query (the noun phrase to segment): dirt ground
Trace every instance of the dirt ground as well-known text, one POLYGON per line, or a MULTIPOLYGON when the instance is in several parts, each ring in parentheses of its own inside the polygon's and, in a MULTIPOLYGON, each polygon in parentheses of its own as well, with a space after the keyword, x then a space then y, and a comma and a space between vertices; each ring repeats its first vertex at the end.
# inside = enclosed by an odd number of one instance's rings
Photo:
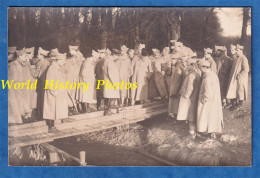
POLYGON ((225 109, 223 110, 224 118, 224 129, 222 134, 215 140, 208 139, 207 137, 200 136, 193 140, 188 133, 188 125, 184 122, 178 123, 174 123, 171 121, 166 120, 167 115, 162 115, 159 117, 136 124, 133 124, 129 126, 125 126, 115 129, 111 129, 100 132, 86 134, 78 137, 76 141, 85 141, 87 142, 96 141, 112 145, 145 150, 149 153, 162 157, 179 165, 190 166, 250 166, 252 158, 251 157, 252 150, 251 145, 252 145, 251 140, 252 127, 251 122, 252 118, 251 111, 251 79, 249 82, 249 98, 244 105, 244 108, 238 111, 232 111, 225 109))

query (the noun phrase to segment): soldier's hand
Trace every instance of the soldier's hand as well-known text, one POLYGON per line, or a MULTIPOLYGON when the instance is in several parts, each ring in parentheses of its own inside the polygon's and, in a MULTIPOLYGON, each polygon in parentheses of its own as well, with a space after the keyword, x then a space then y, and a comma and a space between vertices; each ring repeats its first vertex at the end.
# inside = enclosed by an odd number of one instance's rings
POLYGON ((165 71, 160 72, 163 74, 161 75, 165 75, 165 71))

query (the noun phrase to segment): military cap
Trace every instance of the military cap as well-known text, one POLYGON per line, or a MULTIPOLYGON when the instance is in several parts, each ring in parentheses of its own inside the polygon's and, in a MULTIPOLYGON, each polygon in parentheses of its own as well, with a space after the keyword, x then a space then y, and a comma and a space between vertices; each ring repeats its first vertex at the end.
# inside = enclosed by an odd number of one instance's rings
POLYGON ((226 47, 224 46, 219 46, 215 45, 215 51, 219 50, 222 51, 226 51, 226 47))
POLYGON ((70 51, 73 50, 77 51, 79 47, 80 46, 73 46, 69 45, 69 49, 70 51))
POLYGON ((30 48, 25 48, 26 53, 34 54, 34 49, 36 48, 32 47, 30 48))
POLYGON ((136 52, 132 49, 131 49, 127 52, 130 54, 134 54, 136 52))
POLYGON ((106 51, 106 49, 98 49, 98 53, 105 53, 106 51))
POLYGON ((121 51, 126 51, 130 48, 128 48, 124 45, 122 46, 121 47, 121 51))
POLYGON ((245 47, 238 44, 236 46, 237 51, 239 48, 239 50, 243 50, 244 48, 245 47))
POLYGON ((111 55, 111 51, 107 48, 105 52, 107 56, 108 55, 111 55))
POLYGON ((40 47, 39 46, 38 53, 40 55, 47 56, 48 55, 50 51, 44 50, 40 47))
POLYGON ((160 51, 159 50, 154 48, 154 49, 151 50, 155 53, 160 53, 160 51))
POLYGON ((230 49, 232 50, 236 50, 236 46, 231 44, 230 49))
POLYGON ((204 48, 204 53, 211 54, 212 54, 212 52, 213 50, 209 48, 204 48))
POLYGON ((22 56, 26 54, 26 52, 23 48, 22 50, 16 50, 15 52, 17 56, 18 57, 22 56))
POLYGON ((165 47, 163 50, 163 51, 167 51, 165 50, 169 51, 171 49, 169 47, 165 47))
POLYGON ((8 53, 14 54, 16 49, 18 48, 15 46, 11 47, 8 47, 8 53))
POLYGON ((141 44, 141 42, 138 47, 140 48, 138 49, 144 49, 145 48, 145 44, 141 44))
POLYGON ((92 50, 92 56, 95 58, 99 58, 99 55, 96 51, 92 50))

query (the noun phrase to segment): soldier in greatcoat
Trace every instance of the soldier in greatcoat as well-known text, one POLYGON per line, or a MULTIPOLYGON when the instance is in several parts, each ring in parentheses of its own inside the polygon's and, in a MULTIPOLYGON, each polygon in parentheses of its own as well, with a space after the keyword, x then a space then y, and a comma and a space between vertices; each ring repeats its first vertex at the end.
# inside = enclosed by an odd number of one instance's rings
POLYGON ((179 92, 183 81, 185 76, 186 64, 187 56, 180 56, 180 54, 176 53, 174 58, 179 60, 177 61, 173 72, 172 72, 170 89, 169 94, 169 98, 168 115, 169 113, 168 119, 176 119, 179 105, 180 97, 179 92))
MULTIPOLYGON (((19 99, 18 101, 17 93, 13 87, 11 87, 8 91, 8 124, 21 124, 23 123, 22 119, 22 115, 20 112, 19 99)), ((14 76, 15 72, 14 70, 16 70, 11 66, 14 64, 12 64, 15 59, 14 56, 15 50, 16 52, 16 47, 8 47, 8 79, 10 83, 13 80, 15 80, 14 76)))
MULTIPOLYGON (((69 45, 69 51, 71 55, 71 58, 67 59, 67 60, 64 66, 64 70, 66 75, 66 80, 70 82, 68 83, 75 83, 77 84, 79 80, 79 74, 81 66, 83 61, 82 60, 83 58, 78 56, 79 47, 77 46, 73 46, 69 45)), ((77 113, 82 111, 82 110, 81 106, 76 99, 77 86, 76 84, 76 87, 72 88, 71 87, 68 91, 69 96, 68 107, 70 108, 69 110, 71 114, 79 114, 77 113)))
MULTIPOLYGON (((26 52, 28 59, 29 59, 28 66, 31 75, 30 80, 31 83, 34 83, 38 77, 38 73, 39 73, 38 69, 36 67, 35 63, 37 62, 37 58, 34 58, 34 47, 30 47, 32 48, 26 48, 24 49, 26 52)), ((32 110, 32 115, 31 120, 36 120, 34 119, 38 118, 37 105, 37 93, 36 89, 30 89, 30 106, 32 110)))
MULTIPOLYGON (((52 89, 50 85, 46 85, 46 90, 44 95, 43 116, 43 117, 46 121, 50 132, 55 131, 54 122, 56 120, 62 120, 68 118, 68 90, 64 87, 63 89, 52 87, 52 89)), ((66 53, 64 54, 59 54, 56 56, 56 60, 53 61, 48 70, 46 74, 46 80, 52 81, 57 81, 66 83, 66 76, 62 67, 65 64, 66 60, 66 53)))
MULTIPOLYGON (((40 47, 39 46, 37 58, 38 59, 35 65, 37 70, 39 71, 38 76, 38 80, 36 92, 37 92, 37 102, 38 116, 40 120, 43 119, 43 110, 44 98, 46 77, 46 73, 50 64, 49 60, 47 58, 50 52, 50 51, 45 50, 40 47)), ((55 51, 55 54, 59 52, 58 51, 57 49, 53 50, 52 51, 52 56, 55 51)))
POLYGON ((161 98, 160 94, 157 87, 155 79, 155 65, 157 58, 156 59, 155 54, 154 54, 149 57, 149 58, 151 62, 152 69, 153 73, 152 71, 151 76, 149 79, 148 84, 148 98, 151 100, 155 99, 156 100, 160 100, 161 98))
POLYGON ((167 63, 163 60, 165 59, 160 55, 160 51, 157 49, 153 49, 154 56, 155 60, 155 71, 154 69, 155 80, 156 86, 162 99, 166 99, 167 95, 168 95, 166 86, 165 75, 165 70, 162 69, 162 67, 163 63, 167 63))
POLYGON ((151 62, 148 56, 147 57, 147 52, 142 52, 143 48, 145 48, 146 47, 142 44, 140 44, 136 49, 136 55, 132 62, 131 73, 133 74, 132 77, 132 81, 133 83, 137 82, 137 88, 135 89, 132 88, 132 104, 133 106, 136 101, 143 103, 148 99, 148 81, 153 71, 152 70, 151 62), (143 56, 141 56, 141 51, 142 53, 143 56))
POLYGON ((99 55, 96 51, 92 50, 92 56, 88 58, 83 62, 79 75, 79 82, 82 83, 88 84, 88 87, 87 92, 83 87, 82 85, 77 93, 78 100, 83 106, 82 107, 84 113, 89 112, 90 112, 89 107, 90 104, 94 104, 97 103, 96 94, 96 86, 95 67, 96 61, 98 60, 99 56, 99 55))
POLYGON ((211 70, 211 66, 209 61, 203 60, 199 60, 199 67, 202 73, 202 83, 200 88, 198 104, 197 115, 197 131, 202 133, 205 132, 211 135, 211 138, 215 139, 216 137, 216 133, 221 133, 224 125, 223 122, 223 118, 222 107, 220 89, 219 80, 217 74, 211 70))
POLYGON ((239 100, 238 105, 233 105, 232 109, 238 109, 242 108, 244 99, 245 100, 247 100, 248 90, 248 78, 249 66, 248 61, 246 57, 243 53, 244 46, 238 45, 236 47, 236 55, 234 58, 233 64, 231 69, 227 94, 226 98, 235 100, 239 100))
POLYGON ((215 60, 217 67, 217 73, 219 78, 221 95, 222 101, 223 106, 226 107, 227 103, 229 103, 230 102, 226 101, 227 87, 228 87, 229 77, 226 77, 230 75, 230 74, 232 63, 231 59, 226 55, 226 47, 224 46, 215 46, 215 51, 216 55, 215 60))
MULTIPOLYGON (((130 82, 131 72, 131 62, 130 58, 129 58, 127 53, 129 49, 128 49, 125 45, 121 46, 121 53, 118 57, 118 59, 116 63, 119 71, 120 83, 121 85, 121 82, 125 82, 123 83, 125 84, 129 82, 130 82)), ((123 107, 126 99, 126 104, 128 104, 128 100, 130 97, 130 93, 131 89, 127 89, 124 87, 122 88, 120 88, 120 103, 123 107)))
POLYGON ((112 113, 112 109, 114 108, 118 109, 118 107, 116 104, 117 101, 120 97, 120 78, 119 71, 117 67, 115 62, 115 58, 112 56, 111 55, 111 51, 107 49, 106 52, 105 60, 102 68, 104 76, 104 79, 105 83, 111 84, 111 89, 108 85, 108 88, 103 87, 103 94, 104 98, 108 99, 108 109, 105 111, 105 115, 108 115, 112 113))
POLYGON ((164 76, 167 92, 167 99, 169 95, 170 85, 170 81, 172 72, 171 65, 172 67, 171 62, 170 48, 169 47, 165 47, 162 52, 163 63, 162 64, 162 72, 163 70, 165 74, 164 76))
POLYGON ((189 122, 189 127, 190 131, 189 132, 194 139, 196 135, 195 131, 197 116, 198 98, 200 86, 200 75, 197 67, 196 60, 191 58, 187 61, 187 65, 186 74, 180 90, 180 101, 178 109, 177 120, 185 120, 189 122))
MULTIPOLYGON (((15 52, 16 60, 10 64, 10 76, 13 76, 11 77, 14 81, 14 83, 18 82, 19 83, 28 82, 29 79, 31 79, 30 69, 28 65, 29 63, 29 59, 27 55, 25 50, 24 49, 22 50, 16 50, 15 52)), ((24 122, 28 122, 30 117, 31 117, 31 113, 32 111, 30 101, 30 90, 28 90, 25 86, 22 90, 22 88, 17 89, 14 91, 18 101, 20 113, 24 120, 24 122)))

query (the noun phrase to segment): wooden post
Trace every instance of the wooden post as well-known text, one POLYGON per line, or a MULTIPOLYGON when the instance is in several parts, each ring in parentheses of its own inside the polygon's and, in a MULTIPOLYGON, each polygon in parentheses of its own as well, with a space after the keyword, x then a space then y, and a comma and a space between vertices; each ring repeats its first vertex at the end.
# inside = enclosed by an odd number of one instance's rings
POLYGON ((85 166, 87 163, 86 162, 86 158, 85 160, 86 156, 85 151, 81 151, 79 152, 80 158, 80 162, 81 166, 85 166))
POLYGON ((50 165, 57 166, 57 164, 60 160, 59 159, 58 153, 56 152, 49 152, 50 160, 50 165))

